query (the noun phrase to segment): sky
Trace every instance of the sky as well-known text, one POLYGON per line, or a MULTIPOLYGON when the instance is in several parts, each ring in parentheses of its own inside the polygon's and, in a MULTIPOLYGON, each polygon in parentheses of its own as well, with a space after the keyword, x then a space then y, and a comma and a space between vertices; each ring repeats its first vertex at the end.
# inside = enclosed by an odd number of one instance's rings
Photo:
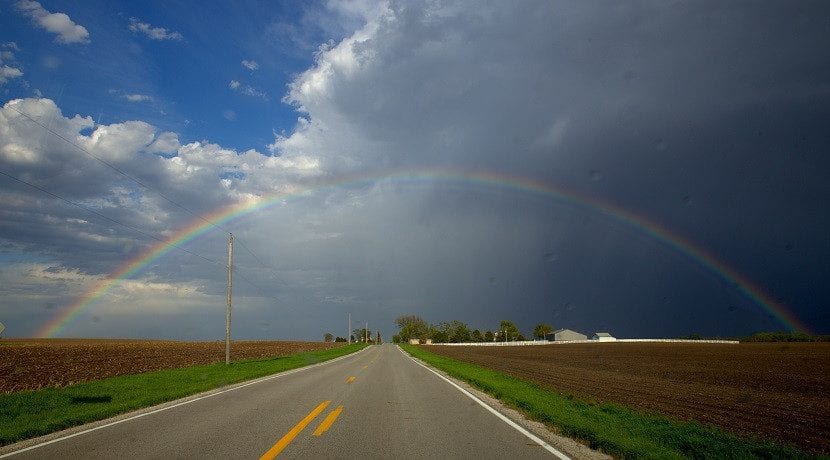
POLYGON ((0 1, 0 317, 6 337, 123 337, 216 340, 224 338, 228 233, 235 234, 232 336, 241 339, 320 340, 325 332, 345 336, 348 319, 392 337, 397 316, 416 314, 433 323, 457 319, 481 330, 496 329, 500 320, 513 320, 527 336, 539 322, 590 334, 606 330, 619 337, 738 336, 760 331, 791 330, 830 334, 830 212, 830 156, 830 6, 825 2, 660 2, 502 1, 152 2, 0 1))

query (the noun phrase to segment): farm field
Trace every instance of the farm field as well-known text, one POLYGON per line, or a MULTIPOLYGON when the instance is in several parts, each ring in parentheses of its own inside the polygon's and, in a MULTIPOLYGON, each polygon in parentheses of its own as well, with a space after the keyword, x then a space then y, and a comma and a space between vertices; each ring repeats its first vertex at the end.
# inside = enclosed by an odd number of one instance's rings
MULTIPOLYGON (((62 387, 81 382, 114 376, 213 363, 224 360, 225 341, 197 342, 151 340, 83 339, 2 339, 0 343, 0 392, 4 393, 53 387, 62 387)), ((238 341, 231 344, 231 361, 282 356, 309 351, 339 347, 341 343, 282 341, 238 341)))
POLYGON ((728 431, 783 441, 814 453, 830 453, 830 387, 827 377, 830 373, 830 343, 761 343, 739 344, 606 343, 555 345, 526 347, 428 346, 426 350, 502 372, 578 398, 599 403, 614 403, 683 420, 693 420, 719 426, 728 431))

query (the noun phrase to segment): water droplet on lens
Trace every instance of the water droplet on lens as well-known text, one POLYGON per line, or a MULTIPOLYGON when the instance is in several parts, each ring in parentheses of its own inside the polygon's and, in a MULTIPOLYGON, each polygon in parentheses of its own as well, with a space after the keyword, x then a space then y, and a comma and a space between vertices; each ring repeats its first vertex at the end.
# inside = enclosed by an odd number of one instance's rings
POLYGON ((655 149, 659 151, 664 151, 667 149, 668 145, 662 138, 658 138, 655 142, 655 149))
POLYGON ((790 243, 786 243, 784 247, 786 251, 791 251, 793 249, 793 245, 790 243))
POLYGON ((558 260, 558 255, 554 252, 548 252, 543 255, 544 260, 547 262, 553 262, 557 260, 558 260))
POLYGON ((602 180, 603 176, 600 170, 590 170, 589 172, 590 180, 596 182, 602 180))
POLYGON ((690 195, 685 195, 682 199, 683 204, 687 206, 690 206, 692 202, 692 199, 690 195))
POLYGON ((102 319, 98 316, 93 316, 91 320, 92 320, 93 323, 99 323, 101 320, 102 319))

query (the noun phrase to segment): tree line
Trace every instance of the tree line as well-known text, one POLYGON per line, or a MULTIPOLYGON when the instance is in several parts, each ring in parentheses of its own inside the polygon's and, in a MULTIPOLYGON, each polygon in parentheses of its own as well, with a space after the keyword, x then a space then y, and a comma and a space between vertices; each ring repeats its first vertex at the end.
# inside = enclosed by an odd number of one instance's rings
MULTIPOLYGON (((453 343, 507 341, 523 341, 527 339, 514 322, 507 320, 500 321, 498 328, 491 330, 470 329, 465 323, 455 320, 433 324, 429 323, 417 315, 409 315, 396 318, 396 323, 399 329, 399 333, 393 336, 393 343, 408 342, 414 338, 424 343, 428 339, 435 343, 453 343)), ((551 325, 539 322, 533 330, 533 337, 542 339, 553 330, 551 325)))

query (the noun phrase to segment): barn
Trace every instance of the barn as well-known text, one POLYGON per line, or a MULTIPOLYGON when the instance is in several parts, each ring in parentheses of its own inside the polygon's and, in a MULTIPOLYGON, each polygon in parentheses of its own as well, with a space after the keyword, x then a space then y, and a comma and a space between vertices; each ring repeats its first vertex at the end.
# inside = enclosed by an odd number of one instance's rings
POLYGON ((587 340, 587 336, 581 333, 568 329, 559 329, 545 336, 545 340, 562 341, 587 340))
POLYGON ((609 333, 605 332, 598 332, 592 337, 592 341, 593 340, 601 342, 608 342, 614 341, 618 340, 609 333))

